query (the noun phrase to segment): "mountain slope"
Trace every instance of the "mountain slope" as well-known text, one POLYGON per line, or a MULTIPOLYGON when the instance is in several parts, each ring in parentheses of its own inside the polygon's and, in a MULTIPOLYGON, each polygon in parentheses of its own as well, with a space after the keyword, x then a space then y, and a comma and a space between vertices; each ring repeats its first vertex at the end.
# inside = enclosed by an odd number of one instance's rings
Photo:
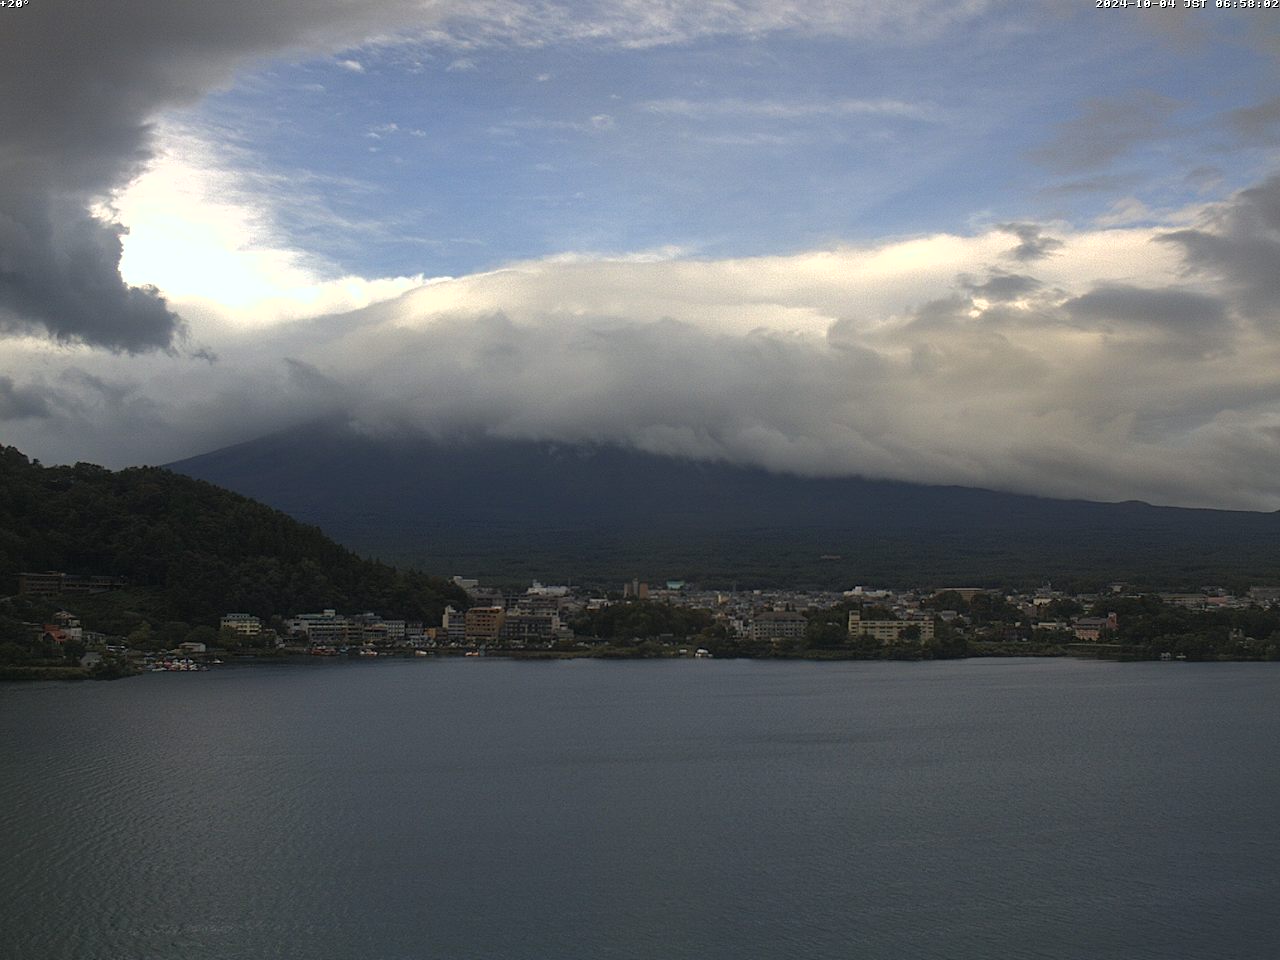
POLYGON ((323 528, 348 545, 388 558, 497 578, 564 577, 607 583, 632 577, 697 579, 703 582, 848 586, 853 583, 1038 582, 1046 578, 1130 579, 1163 585, 1280 578, 1274 543, 1280 531, 1280 515, 1047 499, 956 487, 935 487, 855 478, 811 479, 722 464, 696 463, 604 446, 589 448, 490 440, 443 443, 405 437, 373 438, 330 426, 311 425, 175 463, 171 469, 240 491, 323 528))
POLYGON ((375 610, 385 615, 437 621, 444 604, 464 600, 452 583, 362 559, 318 531, 266 506, 210 484, 158 468, 139 468, 113 472, 90 464, 47 468, 31 462, 14 448, 0 446, 0 581, 6 594, 16 590, 18 572, 50 570, 121 577, 146 595, 149 618, 206 623, 231 610, 265 616, 329 607, 375 610))

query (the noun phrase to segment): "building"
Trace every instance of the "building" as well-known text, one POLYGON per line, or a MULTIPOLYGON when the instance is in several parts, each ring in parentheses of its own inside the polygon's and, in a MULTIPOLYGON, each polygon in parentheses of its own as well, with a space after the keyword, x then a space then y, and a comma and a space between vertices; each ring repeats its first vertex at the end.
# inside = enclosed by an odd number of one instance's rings
POLYGON ((320 613, 301 614, 286 623, 291 633, 300 633, 306 636, 311 644, 321 646, 337 646, 361 642, 363 635, 361 627, 344 616, 339 616, 334 609, 327 609, 320 613))
POLYGON ((506 610, 501 606, 490 606, 486 607, 474 607, 466 611, 464 620, 465 626, 465 637, 467 641, 495 641, 499 639, 506 616, 506 610))
POLYGON ((804 638, 808 619, 796 611, 764 611, 754 618, 750 627, 750 637, 754 640, 766 640, 773 641, 804 638))
POLYGON ((108 576, 66 574, 58 571, 45 572, 23 572, 19 574, 19 593, 38 596, 53 596, 67 594, 89 594, 124 588, 128 582, 121 578, 108 576))
POLYGON ((539 644, 549 644, 555 640, 559 624, 558 617, 553 614, 547 614, 515 611, 507 613, 500 628, 499 639, 516 645, 539 644))
POLYGON ((1078 618, 1072 622, 1072 630, 1076 639, 1080 641, 1099 641, 1115 633, 1118 628, 1118 621, 1115 613, 1110 613, 1107 618, 1087 617, 1078 618))
POLYGON ((59 572, 48 572, 42 573, 24 572, 19 574, 19 593, 24 595, 45 596, 54 596, 62 593, 62 586, 66 575, 59 572))
POLYGON ((452 644, 462 644, 465 640, 466 635, 465 624, 465 614, 457 610, 450 605, 446 607, 443 613, 439 639, 452 644))
POLYGON ((259 618, 250 614, 242 613, 227 613, 220 619, 220 629, 228 629, 247 637, 255 637, 261 634, 262 626, 259 618))
POLYGON ((869 637, 887 643, 900 641, 907 630, 914 628, 918 630, 918 641, 931 641, 934 637, 934 621, 928 617, 915 617, 903 620, 862 620, 860 611, 855 610, 850 612, 848 622, 848 633, 850 638, 869 637))
POLYGON ((56 626, 61 629, 67 639, 78 642, 84 639, 84 633, 80 620, 73 614, 65 610, 58 610, 53 615, 53 621, 56 626))
POLYGON ((624 584, 623 594, 625 598, 644 600, 649 599, 649 586, 647 582, 642 582, 637 579, 633 579, 630 583, 624 584))
POLYGON ((68 642, 70 638, 62 628, 54 624, 43 624, 41 627, 41 641, 46 644, 54 643, 61 644, 68 642))
POLYGON ((566 585, 545 585, 535 579, 525 593, 529 596, 537 596, 559 598, 567 597, 570 593, 570 588, 566 585))

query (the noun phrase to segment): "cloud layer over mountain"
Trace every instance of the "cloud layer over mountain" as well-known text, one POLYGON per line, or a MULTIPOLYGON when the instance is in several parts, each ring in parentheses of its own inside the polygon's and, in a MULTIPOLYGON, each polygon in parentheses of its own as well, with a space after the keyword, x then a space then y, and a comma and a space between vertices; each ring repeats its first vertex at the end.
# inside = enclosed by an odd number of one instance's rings
MULTIPOLYGON (((1280 506, 1280 177, 1273 176, 1276 102, 1203 102, 1176 77, 1118 95, 1094 87, 1038 89, 1022 49, 1048 43, 1037 24, 1003 17, 1014 5, 990 2, 838 3, 439 2, 325 0, 183 4, 146 0, 91 5, 40 0, 0 25, 0 420, 5 438, 51 460, 168 461, 317 417, 349 418, 371 432, 403 430, 601 443, 816 475, 859 474, 1067 496, 1274 509, 1280 506), (1026 70, 1026 89, 980 72, 975 44, 1026 70), (1167 170, 1167 157, 1193 142, 1203 155, 1192 169, 1167 170), (479 250, 461 271, 432 267, 460 246, 479 250), (559 88, 550 64, 596 72, 559 88), (1006 181, 1019 183, 1018 201, 1000 205, 1006 181)), ((1113 34, 1161 71, 1167 28, 1124 27, 1113 34)), ((1107 39, 1053 63, 1083 85, 1119 40, 1107 39)), ((1241 65, 1266 45, 1222 26, 1241 65)))
POLYGON ((1037 226, 1044 254, 1030 261, 1022 254, 1030 231, 1002 225, 967 237, 946 235, 787 256, 713 261, 661 257, 562 257, 424 285, 400 297, 355 311, 248 331, 223 341, 223 362, 195 369, 175 359, 153 358, 148 377, 129 381, 123 359, 89 358, 77 372, 7 387, 5 415, 15 421, 61 410, 75 444, 140 423, 136 455, 159 450, 171 458, 314 417, 350 417, 367 429, 621 443, 653 452, 754 464, 805 474, 849 474, 987 486, 1056 495, 1269 508, 1277 503, 1280 471, 1280 352, 1262 292, 1271 277, 1248 270, 1246 257, 1224 263, 1187 251, 1220 245, 1263 252, 1276 238, 1269 218, 1280 181, 1272 179, 1204 212, 1195 226, 1177 230, 1121 229, 1078 233, 1037 226))

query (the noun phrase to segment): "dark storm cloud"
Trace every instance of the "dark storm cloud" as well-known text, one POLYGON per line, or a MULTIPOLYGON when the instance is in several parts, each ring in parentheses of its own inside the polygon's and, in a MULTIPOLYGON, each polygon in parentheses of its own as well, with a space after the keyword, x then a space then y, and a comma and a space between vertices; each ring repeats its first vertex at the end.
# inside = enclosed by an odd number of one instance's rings
POLYGON ((1030 262, 1044 258, 1063 246, 1062 241, 1042 233, 1040 225, 1032 223, 1007 223, 997 225, 997 229, 1018 237, 1019 243, 1006 255, 1012 259, 1022 262, 1030 262))
POLYGON ((1122 98, 1089 100, 1080 116, 1062 125, 1051 142, 1031 153, 1031 158, 1057 173, 1071 173, 1103 167, 1123 154, 1134 145, 1159 138, 1167 133, 1169 120, 1179 105, 1176 101, 1149 91, 1136 91, 1122 98))
POLYGON ((154 288, 126 286, 117 270, 121 255, 120 227, 95 220, 76 202, 61 202, 45 197, 20 197, 0 188, 0 209, 7 215, 0 219, 0 333, 27 333, 42 329, 58 341, 78 341, 130 352, 172 346, 186 328, 154 288))
POLYGON ((1242 191, 1218 212, 1204 228, 1175 231, 1158 237, 1157 241, 1180 246, 1185 253, 1187 269, 1192 272, 1221 278, 1233 289, 1240 307, 1248 314, 1272 326, 1276 321, 1276 308, 1280 301, 1280 176, 1273 176, 1259 185, 1242 191))
POLYGON ((0 291, 0 331, 13 334, 43 330, 53 338, 131 352, 172 348, 183 336, 185 326, 154 289, 125 285, 119 274, 121 227, 89 215, 93 203, 136 176, 151 153, 151 121, 164 109, 193 103, 215 86, 228 82, 233 70, 248 58, 286 48, 316 47, 356 39, 411 4, 404 2, 357 3, 352 0, 220 0, 216 3, 176 3, 171 0, 115 0, 100 4, 77 0, 42 0, 6 15, 0 37, 0 291))

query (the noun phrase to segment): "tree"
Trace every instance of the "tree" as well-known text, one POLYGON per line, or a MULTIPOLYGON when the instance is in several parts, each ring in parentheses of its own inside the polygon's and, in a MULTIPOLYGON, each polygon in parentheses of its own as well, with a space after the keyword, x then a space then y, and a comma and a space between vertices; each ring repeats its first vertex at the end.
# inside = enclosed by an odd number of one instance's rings
POLYGON ((217 630, 210 626, 206 625, 200 625, 189 631, 184 638, 186 642, 199 643, 205 644, 206 648, 214 647, 218 645, 219 639, 219 634, 217 630))
POLYGON ((164 649, 163 643, 154 635, 150 624, 145 621, 129 634, 126 639, 127 645, 132 648, 145 651, 157 652, 164 649))
POLYGON ((842 647, 848 643, 848 631, 847 622, 835 622, 824 619, 811 619, 805 630, 805 641, 809 647, 819 649, 830 649, 842 647))
POLYGON ((10 641, 0 643, 0 663, 19 663, 27 660, 31 658, 32 653, 29 647, 10 641))

